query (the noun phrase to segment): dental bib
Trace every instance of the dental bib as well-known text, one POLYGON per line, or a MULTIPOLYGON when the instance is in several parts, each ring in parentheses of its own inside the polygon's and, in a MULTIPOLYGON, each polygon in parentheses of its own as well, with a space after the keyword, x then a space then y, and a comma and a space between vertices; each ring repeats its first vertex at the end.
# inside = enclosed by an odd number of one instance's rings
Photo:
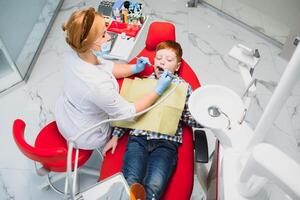
MULTIPOLYGON (((165 100, 160 104, 156 107, 139 117, 133 121, 123 121, 113 122, 112 125, 114 126, 133 129, 143 130, 157 132, 162 134, 173 135, 176 133, 178 126, 179 121, 183 111, 185 104, 188 86, 186 83, 179 83, 178 85, 173 82, 170 86, 163 94, 160 98, 161 98, 165 95, 175 87, 176 87, 175 91, 165 100)), ((158 80, 154 79, 141 79, 137 78, 133 80, 131 79, 124 79, 120 93, 126 100, 130 102, 134 102, 140 99, 147 94, 148 94, 155 89, 158 80)))

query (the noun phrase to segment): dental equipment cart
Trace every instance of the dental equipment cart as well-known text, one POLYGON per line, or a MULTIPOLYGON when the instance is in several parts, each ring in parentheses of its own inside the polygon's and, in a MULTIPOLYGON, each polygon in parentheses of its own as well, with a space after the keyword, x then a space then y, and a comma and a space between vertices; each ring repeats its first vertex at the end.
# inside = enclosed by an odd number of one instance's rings
POLYGON ((135 37, 131 37, 126 35, 127 34, 117 34, 117 36, 110 52, 107 56, 111 59, 115 59, 127 62, 131 60, 144 48, 145 44, 145 42, 151 20, 150 17, 146 17, 146 19, 138 33, 135 37))

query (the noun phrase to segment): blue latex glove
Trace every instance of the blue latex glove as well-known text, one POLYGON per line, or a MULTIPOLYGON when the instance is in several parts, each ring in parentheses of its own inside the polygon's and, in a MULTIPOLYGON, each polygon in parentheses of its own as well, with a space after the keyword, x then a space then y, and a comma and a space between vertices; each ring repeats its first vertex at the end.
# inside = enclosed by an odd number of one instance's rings
POLYGON ((151 64, 148 58, 149 57, 140 57, 137 59, 137 63, 136 64, 132 66, 131 70, 133 74, 139 73, 139 72, 143 71, 146 65, 149 65, 150 67, 151 64))
POLYGON ((157 94, 162 95, 162 94, 169 86, 172 81, 173 78, 174 77, 169 74, 172 73, 167 70, 165 70, 161 75, 156 86, 155 91, 157 94))

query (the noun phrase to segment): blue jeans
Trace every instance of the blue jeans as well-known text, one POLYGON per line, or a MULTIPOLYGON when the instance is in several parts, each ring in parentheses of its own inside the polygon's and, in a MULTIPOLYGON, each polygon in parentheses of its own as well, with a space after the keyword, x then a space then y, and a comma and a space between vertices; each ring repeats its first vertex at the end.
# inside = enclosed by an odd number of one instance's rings
POLYGON ((143 185, 146 191, 146 199, 151 200, 153 196, 155 199, 159 199, 163 193, 167 185, 168 181, 172 174, 176 166, 177 162, 177 151, 178 143, 166 140, 147 140, 145 136, 130 136, 127 145, 122 170, 125 178, 130 186, 134 183, 139 183, 143 185))

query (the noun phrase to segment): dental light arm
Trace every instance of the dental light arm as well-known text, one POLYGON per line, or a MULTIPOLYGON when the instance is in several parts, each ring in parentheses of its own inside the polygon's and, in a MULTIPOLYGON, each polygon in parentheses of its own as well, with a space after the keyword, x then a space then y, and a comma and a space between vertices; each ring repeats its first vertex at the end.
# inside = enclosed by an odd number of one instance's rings
POLYGON ((239 181, 240 181, 239 185, 240 193, 245 196, 252 196, 259 192, 267 181, 261 181, 258 187, 253 187, 249 184, 247 184, 253 175, 256 175, 265 178, 278 186, 285 192, 293 199, 300 199, 299 181, 300 179, 300 164, 290 157, 275 147, 269 144, 263 143, 254 147, 251 155, 247 161, 245 167, 241 171, 240 177, 239 181), (271 155, 277 155, 275 156, 269 156, 271 155))
MULTIPOLYGON (((161 98, 154 104, 148 108, 138 113, 133 114, 133 115, 121 117, 116 119, 110 119, 104 120, 96 124, 91 127, 86 129, 80 133, 73 137, 68 139, 68 143, 67 164, 67 173, 66 180, 65 185, 66 183, 65 190, 65 196, 68 196, 69 188, 70 190, 71 199, 75 200, 75 191, 77 175, 78 154, 78 149, 76 146, 76 140, 80 137, 89 132, 99 127, 103 124, 106 123, 117 121, 121 121, 131 119, 135 117, 139 116, 149 111, 157 106, 165 100, 174 92, 177 87, 179 83, 180 82, 176 82, 175 87, 170 90, 166 95, 161 98), (73 148, 77 148, 76 149, 74 168, 74 180, 72 177, 72 154, 73 148)), ((171 74, 171 73, 167 71, 168 76, 172 79, 177 78, 171 74)))
POLYGON ((273 122, 274 122, 282 108, 287 99, 290 95, 290 93, 299 80, 300 68, 300 45, 298 45, 281 78, 278 85, 275 90, 267 106, 264 111, 262 116, 259 121, 256 127, 253 135, 247 146, 248 149, 250 149, 264 140, 273 122))

